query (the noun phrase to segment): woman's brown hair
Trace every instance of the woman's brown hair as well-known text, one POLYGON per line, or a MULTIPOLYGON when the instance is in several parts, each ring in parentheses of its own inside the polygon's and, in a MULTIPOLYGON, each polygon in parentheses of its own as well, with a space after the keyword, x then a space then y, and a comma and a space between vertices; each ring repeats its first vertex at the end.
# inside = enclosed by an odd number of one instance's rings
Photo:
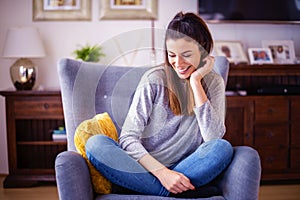
MULTIPOLYGON (((202 56, 201 60, 207 56, 211 51, 213 47, 213 40, 210 32, 205 22, 197 15, 193 13, 185 13, 180 12, 172 19, 167 28, 165 39, 165 68, 167 79, 167 83, 170 107, 175 115, 188 114, 192 114, 194 105, 195 105, 192 91, 188 80, 186 84, 181 84, 182 80, 178 77, 168 60, 168 56, 166 46, 166 41, 169 39, 175 40, 183 38, 189 41, 193 41, 197 43, 201 52, 202 56), (182 93, 182 91, 187 91, 187 93, 182 93), (181 88, 185 86, 187 88, 181 88)), ((204 64, 201 61, 200 65, 204 64)))

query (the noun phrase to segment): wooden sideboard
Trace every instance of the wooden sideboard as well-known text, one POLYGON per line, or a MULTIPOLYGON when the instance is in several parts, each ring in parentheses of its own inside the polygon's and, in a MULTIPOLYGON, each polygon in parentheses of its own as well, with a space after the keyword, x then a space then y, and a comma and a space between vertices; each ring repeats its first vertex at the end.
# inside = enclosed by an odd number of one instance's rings
POLYGON ((1 91, 0 95, 5 96, 6 110, 7 132, 8 157, 9 165, 9 174, 4 181, 3 187, 7 188, 14 187, 27 187, 36 185, 42 182, 54 182, 55 180, 54 164, 55 158, 58 153, 67 149, 66 141, 52 141, 52 131, 58 127, 64 125, 64 120, 60 92, 56 91, 1 91))
POLYGON ((261 158, 262 170, 262 181, 283 180, 300 180, 300 125, 299 121, 300 117, 300 95, 290 95, 272 94, 266 95, 253 93, 258 88, 268 86, 300 86, 300 65, 232 65, 230 69, 227 87, 227 90, 243 90, 250 91, 251 94, 244 96, 227 96, 227 111, 226 122, 227 132, 225 136, 234 146, 241 145, 245 145, 253 147, 258 151, 261 158))
MULTIPOLYGON (((243 96, 227 96, 227 113, 226 120, 227 132, 225 136, 234 146, 241 145, 246 145, 251 146, 258 150, 261 157, 262 167, 262 180, 300 180, 300 95, 252 95, 243 96)), ((55 158, 58 153, 67 149, 66 142, 53 141, 51 137, 52 130, 64 124, 63 112, 60 93, 59 91, 0 91, 0 95, 5 96, 6 108, 9 169, 9 174, 6 178, 3 185, 5 187, 19 187, 32 186, 44 181, 55 181, 54 164, 55 158)), ((300 85, 300 65, 256 65, 252 66, 244 65, 232 65, 230 69, 227 87, 227 90, 245 89, 251 91, 260 86, 265 85, 300 85)))
POLYGON ((268 181, 275 180, 300 180, 300 159, 299 155, 300 151, 300 125, 299 121, 300 117, 300 96, 247 96, 243 97, 237 96, 227 97, 227 111, 226 122, 227 132, 225 136, 234 146, 246 145, 254 148, 258 151, 261 158, 262 170, 262 180, 268 181))

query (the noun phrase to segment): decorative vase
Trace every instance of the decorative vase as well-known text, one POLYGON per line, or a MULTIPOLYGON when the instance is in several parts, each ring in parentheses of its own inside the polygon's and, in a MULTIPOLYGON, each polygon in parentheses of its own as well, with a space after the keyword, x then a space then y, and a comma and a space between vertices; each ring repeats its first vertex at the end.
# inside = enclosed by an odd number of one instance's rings
POLYGON ((31 60, 24 58, 20 58, 11 66, 10 71, 11 79, 14 85, 17 90, 32 90, 33 87, 35 83, 36 77, 36 68, 35 68, 33 63, 31 60))

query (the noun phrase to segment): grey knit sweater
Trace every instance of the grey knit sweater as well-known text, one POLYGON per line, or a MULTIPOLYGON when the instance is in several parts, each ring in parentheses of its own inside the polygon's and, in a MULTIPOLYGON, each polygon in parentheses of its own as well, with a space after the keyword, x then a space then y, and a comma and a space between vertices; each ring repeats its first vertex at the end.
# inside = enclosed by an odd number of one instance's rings
POLYGON ((124 150, 136 160, 138 160, 146 154, 149 153, 164 165, 168 167, 178 162, 190 154, 203 142, 218 138, 222 138, 225 132, 225 127, 224 123, 225 115, 225 88, 223 78, 214 72, 211 72, 204 77, 204 88, 209 100, 203 106, 194 108, 194 115, 186 116, 178 116, 173 114, 169 107, 168 100, 168 96, 165 85, 166 76, 163 67, 157 67, 149 70, 144 74, 137 88, 130 108, 122 129, 119 139, 119 143, 124 150))

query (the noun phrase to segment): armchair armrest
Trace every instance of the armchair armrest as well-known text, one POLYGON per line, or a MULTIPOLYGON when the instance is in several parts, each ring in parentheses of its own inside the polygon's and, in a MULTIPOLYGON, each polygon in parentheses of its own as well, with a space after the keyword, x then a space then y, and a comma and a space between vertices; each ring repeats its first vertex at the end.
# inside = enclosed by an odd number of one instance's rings
POLYGON ((79 154, 73 151, 66 151, 61 153, 56 157, 55 164, 55 168, 57 185, 59 197, 60 200, 72 200, 76 199, 81 200, 93 200, 93 190, 90 177, 88 166, 86 162, 83 157, 79 154))
POLYGON ((244 146, 234 147, 234 155, 233 159, 231 163, 224 173, 221 175, 220 180, 218 185, 222 189, 224 198, 232 200, 241 200, 239 199, 248 200, 257 200, 258 198, 260 182, 261 174, 261 167, 260 158, 258 152, 254 149, 250 147, 244 146))

